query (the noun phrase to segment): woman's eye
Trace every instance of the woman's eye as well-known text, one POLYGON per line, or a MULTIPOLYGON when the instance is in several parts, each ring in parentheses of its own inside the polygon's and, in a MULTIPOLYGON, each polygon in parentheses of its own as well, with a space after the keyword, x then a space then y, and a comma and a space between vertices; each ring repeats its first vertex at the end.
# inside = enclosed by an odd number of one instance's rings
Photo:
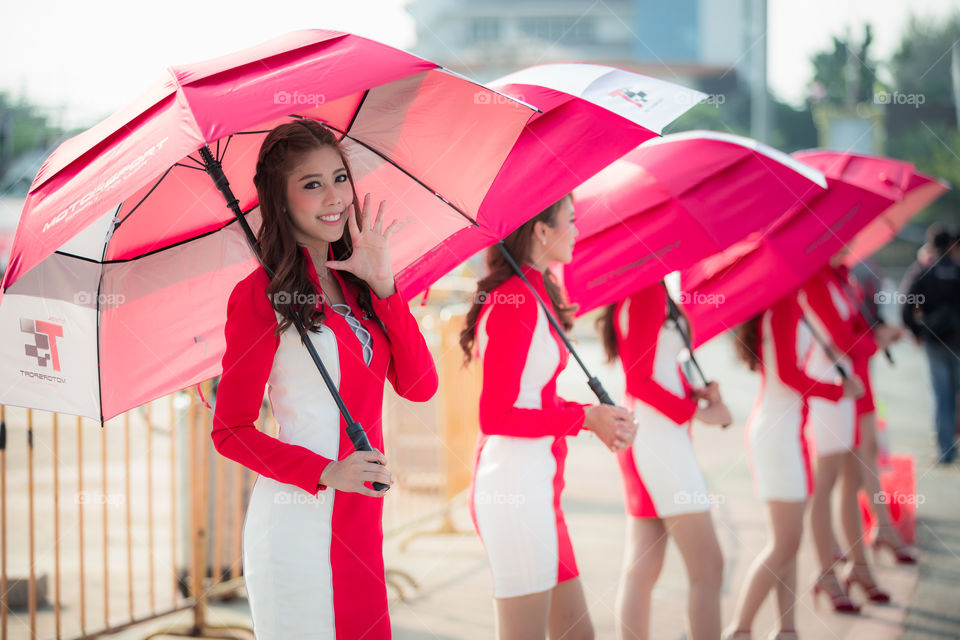
POLYGON ((305 190, 306 189, 315 189, 320 187, 321 186, 319 181, 310 181, 304 185, 305 190))
POLYGON ((339 174, 335 179, 335 181, 339 183, 348 181, 347 180, 347 175, 345 174, 339 174))

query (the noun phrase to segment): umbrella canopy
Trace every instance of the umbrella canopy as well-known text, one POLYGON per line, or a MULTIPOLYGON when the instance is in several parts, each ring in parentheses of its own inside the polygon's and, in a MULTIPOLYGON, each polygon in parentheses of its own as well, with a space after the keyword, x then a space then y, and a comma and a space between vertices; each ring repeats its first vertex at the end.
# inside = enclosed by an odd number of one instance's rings
POLYGON ((855 162, 824 165, 829 189, 783 215, 769 229, 757 232, 725 250, 681 271, 684 310, 691 322, 694 343, 698 345, 725 331, 729 330, 769 307, 783 296, 798 289, 839 251, 863 228, 900 199, 911 169, 909 163, 883 158, 873 158, 869 162, 862 157, 855 162), (904 180, 888 181, 885 176, 902 176, 904 180))
POLYGON ((808 200, 823 192, 827 182, 819 172, 770 147, 744 137, 709 131, 694 131, 664 136, 639 146, 583 184, 574 193, 579 233, 572 262, 563 268, 563 281, 572 300, 580 305, 578 314, 622 299, 673 272, 732 245, 754 231, 765 228, 799 201, 808 200))
POLYGON ((62 144, 40 169, 24 205, 0 301, 0 354, 9 365, 0 372, 0 403, 59 411, 103 420, 155 398, 220 373, 226 303, 233 286, 257 266, 237 221, 207 171, 218 161, 251 227, 259 225, 253 177, 260 142, 271 128, 292 118, 316 118, 343 134, 358 192, 389 201, 388 218, 403 221, 393 244, 394 273, 399 273, 440 239, 471 223, 463 215, 474 216, 533 109, 405 52, 356 36, 328 30, 291 33, 253 48, 202 63, 175 68, 136 101, 93 128, 62 144))
POLYGON ((534 215, 555 202, 612 162, 642 142, 658 135, 664 127, 707 96, 702 93, 657 79, 611 67, 589 64, 550 64, 527 68, 494 81, 489 85, 497 90, 537 106, 540 111, 529 120, 495 180, 474 224, 457 231, 399 277, 398 284, 408 295, 419 293, 463 261, 504 238, 534 215))
POLYGON ((889 167, 881 157, 824 150, 809 150, 794 153, 794 157, 809 165, 824 171, 844 170, 848 176, 852 173, 863 174, 865 179, 870 180, 870 170, 880 171, 879 180, 883 183, 895 185, 903 191, 901 198, 860 231, 848 244, 849 253, 844 262, 850 267, 866 259, 879 248, 894 239, 911 218, 945 193, 951 187, 947 182, 919 172, 911 165, 905 163, 901 166, 889 167))

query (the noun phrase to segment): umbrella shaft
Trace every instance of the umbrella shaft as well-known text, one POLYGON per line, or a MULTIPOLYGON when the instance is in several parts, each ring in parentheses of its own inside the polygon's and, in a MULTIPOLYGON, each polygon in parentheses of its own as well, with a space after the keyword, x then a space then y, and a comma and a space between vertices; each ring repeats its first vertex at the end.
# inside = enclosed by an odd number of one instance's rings
POLYGON ((497 245, 514 271, 532 292, 537 302, 544 311, 548 321, 560 337, 568 351, 572 355, 587 377, 589 386, 594 392, 602 404, 615 404, 598 379, 592 375, 576 351, 563 330, 559 325, 546 305, 534 288, 524 275, 520 267, 501 240, 497 245))
POLYGON ((839 359, 825 340, 814 328, 804 314, 802 318, 803 323, 807 326, 816 341, 824 350, 829 358, 834 361, 834 366, 841 377, 845 380, 849 377, 847 372, 844 367, 840 364, 839 359))

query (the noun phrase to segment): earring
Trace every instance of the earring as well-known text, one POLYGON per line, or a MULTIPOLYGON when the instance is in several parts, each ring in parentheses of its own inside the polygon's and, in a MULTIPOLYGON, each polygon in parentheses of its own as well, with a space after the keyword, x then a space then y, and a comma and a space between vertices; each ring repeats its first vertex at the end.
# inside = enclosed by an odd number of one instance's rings
POLYGON ((547 244, 547 242, 546 238, 542 238, 541 241, 542 239, 542 244, 545 245, 547 244))

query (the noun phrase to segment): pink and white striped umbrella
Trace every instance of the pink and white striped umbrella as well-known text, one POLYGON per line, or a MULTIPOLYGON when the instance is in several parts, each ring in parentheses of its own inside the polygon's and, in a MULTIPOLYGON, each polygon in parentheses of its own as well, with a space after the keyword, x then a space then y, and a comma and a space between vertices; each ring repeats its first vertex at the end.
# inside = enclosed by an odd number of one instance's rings
POLYGON ((395 273, 400 273, 451 234, 471 224, 510 151, 534 109, 405 52, 354 35, 328 31, 302 31, 214 60, 169 69, 169 74, 131 104, 89 130, 63 143, 46 161, 32 185, 22 213, 0 299, 0 403, 58 411, 103 420, 165 394, 220 374, 226 301, 234 285, 257 266, 240 226, 207 171, 218 160, 251 228, 260 226, 252 177, 261 140, 269 129, 292 118, 314 118, 342 133, 359 191, 388 201, 388 218, 403 221, 392 242, 395 273))

